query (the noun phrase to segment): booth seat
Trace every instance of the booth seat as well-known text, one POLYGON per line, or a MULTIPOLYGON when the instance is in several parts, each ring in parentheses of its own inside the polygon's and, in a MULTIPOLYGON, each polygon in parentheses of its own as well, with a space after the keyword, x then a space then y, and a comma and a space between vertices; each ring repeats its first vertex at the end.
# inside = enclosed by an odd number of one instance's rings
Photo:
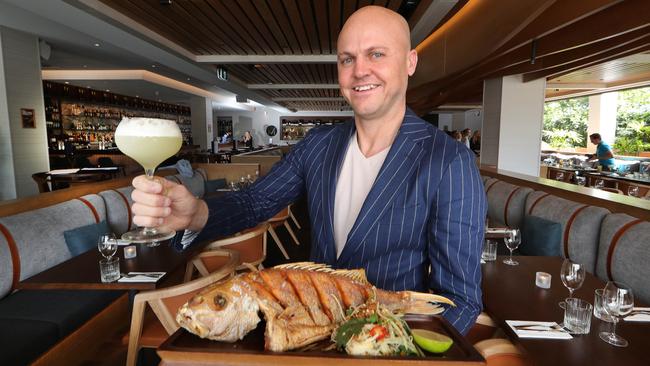
POLYGON ((502 226, 514 228, 520 228, 524 217, 524 208, 527 195, 534 190, 527 187, 521 187, 494 179, 486 182, 485 187, 488 205, 488 215, 491 225, 496 226, 502 226))

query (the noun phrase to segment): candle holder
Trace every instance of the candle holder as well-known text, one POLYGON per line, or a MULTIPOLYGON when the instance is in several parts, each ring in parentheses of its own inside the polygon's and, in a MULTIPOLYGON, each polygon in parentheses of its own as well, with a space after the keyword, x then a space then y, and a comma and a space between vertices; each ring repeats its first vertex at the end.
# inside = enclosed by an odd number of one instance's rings
POLYGON ((548 273, 544 272, 536 272, 536 278, 535 282, 536 286, 545 289, 549 289, 551 286, 552 275, 548 273))
POLYGON ((126 246, 124 249, 124 258, 127 259, 131 259, 136 257, 137 255, 136 246, 134 245, 130 245, 132 246, 126 246))

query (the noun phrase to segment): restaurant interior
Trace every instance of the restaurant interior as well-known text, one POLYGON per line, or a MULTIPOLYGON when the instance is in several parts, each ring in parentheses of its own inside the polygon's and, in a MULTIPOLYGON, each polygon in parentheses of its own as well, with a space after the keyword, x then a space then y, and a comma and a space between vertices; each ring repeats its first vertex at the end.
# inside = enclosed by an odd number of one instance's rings
MULTIPOLYGON (((333 362, 344 364, 545 365, 647 365, 650 346, 650 109, 650 0, 0 0, 0 365, 321 365, 333 362), (480 269, 483 310, 467 332, 460 332, 438 313, 450 305, 428 293, 417 300, 437 303, 431 313, 405 314, 376 304, 390 297, 354 269, 310 263, 320 233, 312 229, 318 210, 305 194, 266 221, 237 233, 185 245, 189 231, 141 230, 134 222, 133 178, 142 174, 182 185, 197 199, 217 200, 256 194, 255 186, 292 155, 312 132, 354 123, 354 111, 339 87, 337 37, 347 19, 357 10, 373 4, 399 13, 407 22, 418 61, 405 95, 408 109, 473 152, 487 203, 480 269), (225 297, 207 297, 218 283, 254 278, 268 285, 277 272, 284 276, 264 291, 281 310, 272 320, 269 300, 253 300, 264 319, 247 334, 225 342, 190 320, 187 310, 204 302, 206 311, 224 310, 225 297), (300 307, 314 329, 319 325, 313 307, 326 310, 327 335, 281 352, 271 344, 273 326, 299 315, 292 306, 300 307), (351 353, 365 326, 375 351, 383 338, 400 340, 395 354, 351 353), (374 318, 354 328, 358 309, 376 306, 374 318), (295 272, 308 279, 310 293, 294 283, 295 272), (350 288, 364 294, 363 306, 350 299, 350 288), (155 136, 161 140, 129 140, 130 133, 155 136), (337 295, 322 295, 321 285, 331 282, 337 295), (343 314, 335 316, 328 296, 332 296, 343 314), (291 300, 283 299, 285 287, 293 287, 291 300), (343 329, 356 329, 342 344, 343 329)), ((288 340, 308 326, 284 329, 288 340)), ((429 271, 448 264, 431 260, 429 271)))

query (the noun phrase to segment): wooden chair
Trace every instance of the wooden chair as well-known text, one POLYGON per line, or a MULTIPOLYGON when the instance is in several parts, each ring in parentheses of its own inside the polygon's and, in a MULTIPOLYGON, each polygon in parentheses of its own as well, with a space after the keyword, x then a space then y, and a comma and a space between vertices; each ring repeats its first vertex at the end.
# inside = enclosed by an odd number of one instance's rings
POLYGON ((207 245, 204 250, 188 262, 185 275, 185 282, 192 280, 195 268, 201 276, 207 276, 223 265, 223 256, 218 254, 224 249, 236 251, 239 255, 239 260, 237 263, 236 270, 241 270, 248 269, 252 266, 262 268, 262 262, 266 259, 267 237, 266 233, 270 225, 265 222, 253 228, 248 229, 235 234, 229 237, 215 241, 207 245))
POLYGON ((493 339, 488 339, 474 344, 475 349, 484 357, 488 366, 525 366, 529 364, 521 352, 508 340, 499 338, 495 338, 493 339))
POLYGON ((268 220, 269 225, 269 232, 281 251, 287 261, 290 258, 285 249, 275 230, 278 226, 284 226, 294 241, 296 245, 301 245, 291 227, 288 223, 288 219, 290 216, 289 206, 279 211, 275 216, 268 220))
POLYGON ((207 286, 230 276, 234 274, 237 264, 240 260, 237 252, 223 249, 213 251, 214 256, 218 252, 221 257, 227 258, 226 263, 217 270, 207 276, 182 284, 158 290, 138 293, 134 298, 130 331, 128 341, 127 366, 135 366, 140 347, 156 348, 180 327, 174 319, 178 308, 194 295, 207 286), (144 321, 147 303, 156 315, 144 321))
POLYGON ((293 222, 300 231, 301 227, 301 226, 294 215, 292 211, 293 204, 290 204, 288 208, 290 218, 291 218, 293 222))
POLYGON ((498 328, 497 325, 490 316, 483 312, 479 314, 479 315, 474 325, 469 331, 465 337, 470 343, 474 344, 480 341, 488 339, 493 338, 498 328))

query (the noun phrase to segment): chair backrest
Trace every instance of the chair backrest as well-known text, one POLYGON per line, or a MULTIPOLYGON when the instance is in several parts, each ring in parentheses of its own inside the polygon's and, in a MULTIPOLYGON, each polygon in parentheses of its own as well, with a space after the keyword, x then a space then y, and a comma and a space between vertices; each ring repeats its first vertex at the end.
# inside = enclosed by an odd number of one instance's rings
POLYGON ((199 254, 197 258, 206 268, 208 272, 212 272, 213 264, 208 253, 215 249, 225 249, 234 250, 239 253, 239 258, 238 269, 244 269, 249 267, 243 263, 255 266, 263 262, 266 257, 267 233, 269 223, 263 223, 253 228, 247 229, 226 238, 212 242, 205 247, 204 253, 199 254))
POLYGON ((267 221, 271 223, 280 222, 287 220, 289 216, 289 207, 287 206, 274 215, 274 216, 267 221))
POLYGON ((529 364, 519 350, 509 340, 500 338, 494 338, 481 341, 475 344, 474 346, 479 353, 484 357, 488 366, 524 366, 529 364))
POLYGON ((605 281, 613 280, 622 282, 632 287, 635 297, 646 303, 650 303, 650 264, 650 223, 625 214, 609 214, 603 220, 600 231, 600 239, 596 272, 597 276, 605 281))
POLYGON ((596 258, 598 251, 599 228, 604 217, 610 213, 607 209, 595 206, 591 206, 557 197, 541 191, 536 191, 529 194, 526 200, 526 214, 542 218, 562 224, 562 238, 560 251, 563 257, 568 257, 575 261, 584 264, 589 272, 595 273, 596 258))
POLYGON ((234 274, 238 262, 240 261, 238 253, 231 250, 222 249, 213 252, 229 259, 226 263, 205 277, 201 277, 189 282, 164 289, 140 293, 136 295, 134 302, 147 302, 150 306, 165 329, 170 335, 179 328, 175 318, 177 310, 193 296, 204 288, 212 284, 229 277, 234 274))

